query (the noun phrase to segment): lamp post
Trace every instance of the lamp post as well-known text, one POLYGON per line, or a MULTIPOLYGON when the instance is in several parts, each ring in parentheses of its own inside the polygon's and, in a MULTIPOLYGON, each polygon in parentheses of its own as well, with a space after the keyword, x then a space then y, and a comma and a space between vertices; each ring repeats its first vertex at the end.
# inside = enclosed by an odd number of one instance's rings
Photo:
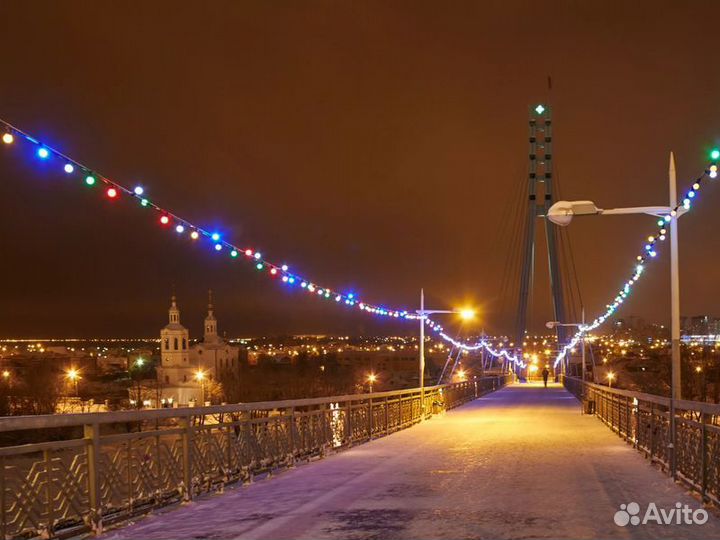
POLYGON ((66 373, 67 378, 74 386, 74 392, 77 397, 78 394, 78 382, 81 377, 79 371, 75 368, 70 368, 66 373))
MULTIPOLYGON (((662 217, 670 215, 674 218, 670 219, 671 285, 671 379, 670 422, 671 440, 668 445, 671 457, 671 467, 673 478, 676 474, 676 468, 674 451, 675 443, 675 400, 682 399, 681 390, 680 347, 680 311, 679 288, 679 257, 678 220, 686 211, 683 207, 679 208, 672 214, 677 205, 676 170, 674 155, 671 151, 669 159, 668 177, 669 193, 669 206, 641 207, 610 209, 605 210, 597 208, 593 201, 560 201, 551 206, 546 217, 552 222, 561 226, 568 226, 574 216, 579 215, 647 214, 662 217)), ((714 149, 711 158, 715 160, 720 156, 720 152, 714 149)))
MULTIPOLYGON (((580 329, 585 326, 585 311, 583 306, 581 309, 581 323, 564 323, 557 321, 550 321, 545 324, 548 329, 552 329, 559 326, 562 327, 576 327, 580 329)), ((582 339, 582 360, 581 373, 582 381, 584 382, 586 378, 585 372, 586 368, 586 350, 585 337, 583 334, 582 339)), ((564 371, 567 372, 567 366, 564 366, 564 371)), ((560 344, 558 344, 558 348, 560 348, 560 344)))
POLYGON ((420 328, 419 357, 419 377, 420 399, 421 418, 424 418, 425 401, 424 398, 424 381, 425 359, 424 340, 425 342, 425 326, 428 315, 437 314, 444 314, 455 313, 460 314, 463 319, 468 320, 474 318, 475 313, 472 309, 435 310, 425 309, 424 296, 424 289, 420 290, 420 309, 416 310, 416 314, 419 314, 420 328))
MULTIPOLYGON (((646 214, 661 217, 668 216, 677 205, 676 173, 674 153, 670 152, 668 175, 669 183, 669 206, 654 206, 608 209, 600 209, 591 201, 558 201, 549 208, 547 218, 556 225, 563 226, 569 225, 574 216, 595 215, 646 214)), ((678 226, 677 221, 686 211, 683 207, 676 209, 674 219, 670 219, 671 269, 671 327, 672 373, 671 378, 672 400, 681 399, 680 342, 679 272, 678 226)))
POLYGON ((369 393, 373 393, 373 384, 377 381, 377 377, 374 373, 370 373, 367 377, 368 387, 369 393))
POLYGON ((205 377, 205 373, 200 369, 199 368, 195 375, 195 379, 197 380, 200 385, 201 393, 201 406, 204 406, 205 402, 205 389, 204 385, 205 377))

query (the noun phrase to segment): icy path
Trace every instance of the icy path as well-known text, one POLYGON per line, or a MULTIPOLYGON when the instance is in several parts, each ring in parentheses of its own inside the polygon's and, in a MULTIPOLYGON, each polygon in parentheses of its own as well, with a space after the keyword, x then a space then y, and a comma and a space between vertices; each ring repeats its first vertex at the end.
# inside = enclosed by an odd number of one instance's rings
POLYGON ((514 385, 409 429, 318 461, 285 471, 270 479, 205 497, 186 506, 170 508, 106 535, 110 539, 151 539, 184 538, 209 539, 354 539, 577 538, 720 538, 720 521, 713 514, 705 526, 647 525, 617 527, 612 520, 621 503, 639 502, 644 510, 649 501, 669 510, 677 501, 698 509, 700 505, 594 417, 580 415, 578 402, 559 385, 546 389, 538 386, 514 385))

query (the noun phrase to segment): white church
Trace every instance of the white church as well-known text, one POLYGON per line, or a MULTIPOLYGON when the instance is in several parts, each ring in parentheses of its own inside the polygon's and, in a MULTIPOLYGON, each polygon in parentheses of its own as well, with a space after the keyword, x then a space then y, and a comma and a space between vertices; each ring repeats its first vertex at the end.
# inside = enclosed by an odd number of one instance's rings
POLYGON ((217 333, 217 321, 213 313, 212 294, 210 293, 208 312, 204 322, 204 331, 203 340, 192 346, 189 345, 189 331, 180 322, 180 311, 173 295, 169 312, 169 322, 160 332, 161 365, 156 369, 163 404, 173 407, 202 405, 202 401, 209 402, 209 386, 218 381, 223 372, 236 373, 240 370, 239 348, 228 343, 217 333))

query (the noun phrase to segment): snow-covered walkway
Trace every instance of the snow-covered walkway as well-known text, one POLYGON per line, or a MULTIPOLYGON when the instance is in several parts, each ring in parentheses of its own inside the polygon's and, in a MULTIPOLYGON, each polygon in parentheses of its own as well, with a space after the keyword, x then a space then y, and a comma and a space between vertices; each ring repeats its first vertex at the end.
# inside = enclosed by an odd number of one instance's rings
POLYGON ((581 416, 578 402, 558 384, 546 390, 540 386, 516 384, 414 427, 257 482, 201 498, 188 505, 171 507, 123 528, 108 532, 105 538, 122 539, 194 538, 199 539, 368 539, 567 538, 720 538, 720 521, 713 514, 705 525, 645 525, 618 527, 612 520, 621 503, 637 502, 644 509, 650 501, 667 510, 679 502, 700 509, 700 503, 656 469, 594 417, 581 416))

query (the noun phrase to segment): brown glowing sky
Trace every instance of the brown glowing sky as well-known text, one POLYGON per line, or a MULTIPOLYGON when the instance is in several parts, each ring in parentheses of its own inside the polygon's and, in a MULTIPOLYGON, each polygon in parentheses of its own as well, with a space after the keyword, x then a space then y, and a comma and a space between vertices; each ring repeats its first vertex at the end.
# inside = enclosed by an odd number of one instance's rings
MULTIPOLYGON (((500 299, 499 290, 507 252, 520 246, 499 243, 504 214, 527 165, 527 105, 548 99, 546 77, 552 74, 556 162, 564 198, 593 199, 602 207, 662 204, 667 200, 666 173, 669 150, 677 152, 680 186, 703 168, 705 151, 720 138, 720 77, 715 26, 720 10, 718 2, 610 1, 505 2, 53 2, 5 2, 0 8, 0 37, 3 51, 0 116, 123 183, 143 182, 154 200, 199 223, 222 230, 228 238, 254 247, 322 283, 359 292, 366 300, 411 307, 422 285, 435 306, 446 307, 466 302, 482 305, 484 326, 493 331, 511 331, 512 306, 500 299)), ((181 302, 183 320, 197 334, 208 287, 215 289, 221 329, 232 335, 303 332, 365 333, 412 330, 405 325, 387 326, 288 291, 241 264, 176 239, 128 201, 111 203, 18 149, 0 152, 0 336, 152 336, 164 322, 173 283, 181 302)), ((578 274, 589 315, 598 312, 625 278, 644 236, 653 231, 652 217, 582 219, 571 226, 578 274)), ((701 193, 697 207, 681 224, 683 313, 720 314, 720 184, 701 193)), ((668 309, 668 265, 665 249, 623 311, 663 322, 668 309)), ((540 328, 550 315, 544 255, 540 255, 531 328, 540 328)))

